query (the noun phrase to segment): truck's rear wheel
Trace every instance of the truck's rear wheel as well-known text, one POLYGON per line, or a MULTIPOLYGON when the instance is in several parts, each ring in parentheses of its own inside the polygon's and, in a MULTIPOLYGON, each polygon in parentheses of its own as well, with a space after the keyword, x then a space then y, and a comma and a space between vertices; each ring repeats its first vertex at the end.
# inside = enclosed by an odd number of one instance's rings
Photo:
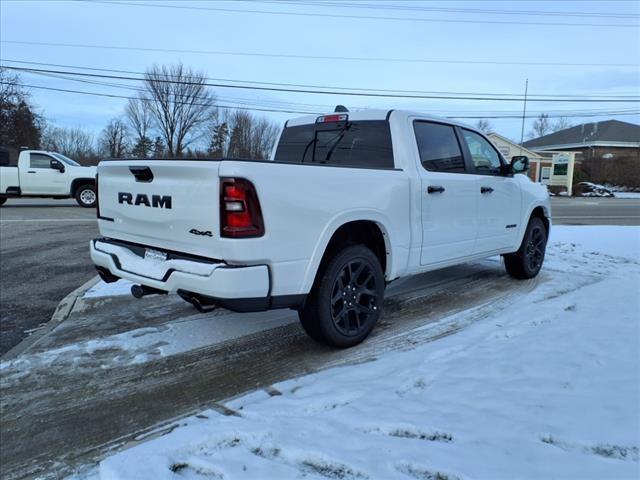
POLYGON ((78 204, 85 208, 90 208, 95 207, 97 198, 95 191, 95 186, 88 184, 84 184, 86 185, 82 185, 77 189, 75 197, 78 204))
POLYGON ((544 259, 546 249, 547 237, 547 231, 544 223, 539 217, 533 217, 529 222, 521 245, 518 251, 504 256, 505 267, 508 274, 513 277, 519 279, 528 279, 536 276, 541 269, 544 259))
POLYGON ((372 251, 361 245, 348 246, 326 263, 314 288, 299 315, 303 327, 308 334, 316 340, 338 348, 347 348, 362 342, 371 332, 380 316, 384 295, 384 275, 378 259, 372 251))
POLYGON ((6 196, 0 196, 0 206, 2 206, 5 202, 6 204, 7 198, 6 196))

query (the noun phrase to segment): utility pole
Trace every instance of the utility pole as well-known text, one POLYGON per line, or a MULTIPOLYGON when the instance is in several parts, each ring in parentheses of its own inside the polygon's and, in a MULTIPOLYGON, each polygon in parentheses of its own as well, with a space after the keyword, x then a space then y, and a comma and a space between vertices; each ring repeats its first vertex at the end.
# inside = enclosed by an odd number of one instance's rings
POLYGON ((520 150, 521 155, 522 153, 522 146, 524 135, 524 131, 526 112, 527 99, 528 89, 528 79, 527 77, 525 84, 524 103, 522 119, 521 133, 520 150))

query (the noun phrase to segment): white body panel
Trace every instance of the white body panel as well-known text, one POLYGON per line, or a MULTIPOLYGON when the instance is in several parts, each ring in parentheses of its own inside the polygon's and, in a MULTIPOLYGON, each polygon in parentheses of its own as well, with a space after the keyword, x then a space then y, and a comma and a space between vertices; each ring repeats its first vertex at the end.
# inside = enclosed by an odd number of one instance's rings
POLYGON ((12 196, 53 197, 73 197, 72 189, 74 181, 95 179, 97 168, 72 165, 64 163, 65 172, 43 166, 31 166, 30 158, 32 153, 58 161, 50 152, 30 150, 25 150, 20 152, 18 159, 17 166, 0 166, 0 195, 7 194, 7 188, 12 190, 8 193, 12 196), (15 188, 19 188, 20 195, 16 195, 15 188))
MULTIPOLYGON (((197 161, 104 161, 99 166, 99 224, 102 235, 137 245, 214 259, 229 266, 243 267, 264 266, 268 268, 268 296, 306 295, 311 289, 320 263, 331 238, 340 227, 352 221, 373 221, 383 235, 387 257, 385 276, 388 281, 401 277, 499 253, 509 253, 518 249, 532 211, 539 206, 550 219, 548 195, 545 188, 530 181, 524 175, 496 176, 429 172, 421 166, 411 120, 424 117, 408 112, 365 111, 348 113, 350 120, 389 119, 395 165, 395 169, 371 169, 312 164, 283 163, 276 161, 205 160, 197 161), (265 225, 265 234, 256 238, 223 238, 220 234, 219 178, 242 178, 254 183, 265 225), (144 204, 137 205, 117 202, 121 191, 133 196, 172 195, 172 208, 149 208, 144 204), (147 183, 136 181, 128 168, 132 167, 150 167, 155 179, 147 183), (430 195, 426 192, 427 185, 442 185, 445 189, 444 194, 430 195), (191 229, 211 232, 210 237, 191 234, 191 229), (492 195, 480 194, 481 185, 493 188, 492 195)), ((92 247, 92 258, 96 264, 107 268, 115 275, 168 291, 183 289, 216 297, 238 298, 251 297, 262 288, 262 281, 234 284, 235 290, 221 286, 220 282, 196 289, 191 279, 182 285, 147 278, 140 272, 126 271, 92 247)), ((290 120, 288 127, 315 122, 316 116, 290 120)))

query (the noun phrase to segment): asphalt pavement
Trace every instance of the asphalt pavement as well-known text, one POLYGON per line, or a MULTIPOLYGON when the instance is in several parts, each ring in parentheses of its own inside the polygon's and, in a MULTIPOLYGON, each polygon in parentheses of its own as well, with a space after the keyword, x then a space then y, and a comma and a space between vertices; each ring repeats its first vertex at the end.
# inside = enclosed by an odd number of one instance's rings
MULTIPOLYGON (((84 209, 78 206, 74 200, 25 199, 10 199, 0 210, 0 355, 5 353, 33 331, 43 326, 50 318, 60 300, 66 295, 95 275, 95 271, 90 261, 88 241, 98 235, 94 209, 84 209)), ((551 199, 553 222, 557 225, 640 225, 640 199, 578 198, 555 198, 551 199)))
POLYGON ((10 200, 0 208, 0 355, 5 353, 36 329, 47 323, 62 298, 96 274, 89 257, 89 240, 98 234, 94 209, 83 209, 73 200, 20 200, 10 200))
POLYGON ((553 223, 559 225, 640 225, 640 198, 631 199, 598 197, 592 198, 586 197, 574 198, 552 197, 551 202, 553 223))

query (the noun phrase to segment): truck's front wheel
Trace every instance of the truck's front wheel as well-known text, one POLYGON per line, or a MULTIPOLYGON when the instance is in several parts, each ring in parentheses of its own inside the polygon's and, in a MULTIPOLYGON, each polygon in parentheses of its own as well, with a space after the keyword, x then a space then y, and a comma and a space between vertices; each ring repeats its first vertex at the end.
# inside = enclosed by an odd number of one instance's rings
POLYGON ((506 270, 509 275, 518 279, 527 279, 535 277, 541 269, 544 259, 546 249, 547 235, 547 231, 545 225, 541 219, 533 216, 530 220, 524 235, 521 246, 517 252, 503 256, 506 270))
POLYGON ((82 207, 86 208, 90 208, 95 207, 97 198, 95 191, 95 186, 88 184, 84 184, 86 185, 82 185, 77 189, 75 197, 78 204, 82 207))
POLYGON ((371 332, 380 316, 384 295, 384 276, 379 260, 371 250, 361 245, 354 245, 344 249, 326 263, 304 307, 299 312, 301 323, 306 332, 316 340, 338 348, 347 348, 362 342, 371 332))
POLYGON ((0 196, 0 206, 2 206, 5 202, 6 204, 7 198, 6 196, 0 196))

